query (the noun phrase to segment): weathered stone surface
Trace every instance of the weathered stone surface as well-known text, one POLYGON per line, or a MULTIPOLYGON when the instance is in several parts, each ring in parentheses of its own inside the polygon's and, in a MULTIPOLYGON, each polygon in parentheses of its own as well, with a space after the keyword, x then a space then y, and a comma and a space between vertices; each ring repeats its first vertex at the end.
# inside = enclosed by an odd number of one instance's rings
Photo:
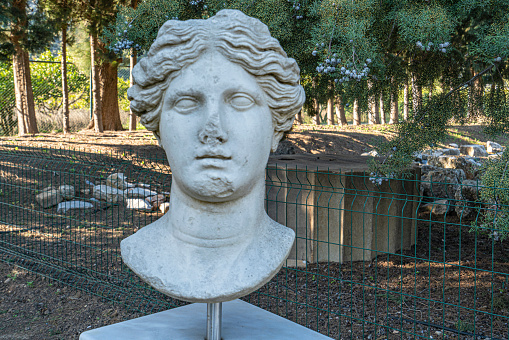
POLYGON ((503 151, 503 146, 495 142, 489 141, 487 141, 486 149, 489 154, 498 153, 503 151))
POLYGON ((59 190, 48 188, 46 188, 42 193, 38 194, 35 198, 37 202, 40 206, 44 208, 48 208, 56 205, 62 201, 63 199, 61 195, 59 190))
POLYGON ((125 193, 127 197, 147 197, 157 195, 158 193, 154 191, 147 189, 136 187, 137 188, 132 188, 125 190, 125 193))
POLYGON ((60 194, 61 194, 63 199, 66 200, 70 200, 74 198, 75 196, 75 190, 74 186, 68 185, 61 185, 59 188, 60 194))
POLYGON ((463 170, 465 174, 465 178, 469 179, 473 179, 475 176, 477 168, 479 167, 475 161, 473 163, 470 159, 460 156, 456 156, 444 155, 439 157, 430 159, 429 164, 436 167, 450 169, 459 169, 463 170))
POLYGON ((170 204, 169 202, 163 202, 163 203, 159 205, 159 209, 163 214, 167 212, 168 212, 170 204))
POLYGON ((460 155, 460 151, 459 148, 445 148, 447 149, 442 149, 443 156, 444 155, 460 155))
POLYGON ((158 208, 160 204, 162 204, 165 200, 166 199, 165 195, 161 194, 156 194, 158 195, 151 196, 146 198, 146 201, 150 203, 153 206, 154 210, 158 208))
POLYGON ((462 180, 461 186, 458 186, 455 195, 456 204, 455 205, 455 210, 458 216, 465 217, 471 215, 475 210, 474 208, 478 205, 477 202, 479 198, 479 189, 482 187, 478 180, 467 180, 462 180))
POLYGON ((459 148, 458 144, 454 143, 451 143, 447 145, 451 148, 459 148))
POLYGON ((109 203, 117 203, 121 202, 124 198, 124 191, 122 190, 105 185, 98 185, 94 187, 93 191, 93 195, 96 199, 108 202, 109 203))
POLYGON ((115 173, 110 175, 109 175, 106 180, 106 185, 115 188, 122 190, 124 190, 128 188, 128 184, 126 181, 123 173, 115 173))
POLYGON ((465 178, 465 174, 463 170, 459 169, 441 169, 437 170, 431 171, 421 177, 422 180, 421 185, 421 195, 429 197, 454 199, 454 196, 458 186, 465 178))
POLYGON ((137 198, 128 198, 126 201, 127 205, 126 208, 129 209, 146 211, 150 211, 152 210, 152 206, 150 203, 143 199, 137 198))
POLYGON ((424 212, 429 213, 430 213, 435 216, 440 216, 445 215, 448 211, 449 213, 450 206, 449 201, 446 199, 442 200, 437 200, 431 203, 426 204, 421 207, 424 212))
POLYGON ((65 213, 70 210, 79 209, 89 209, 94 207, 95 206, 91 203, 83 201, 74 200, 72 201, 68 201, 59 203, 57 208, 57 212, 60 213, 65 213))
POLYGON ((461 144, 460 149, 461 154, 476 157, 484 157, 488 156, 488 154, 484 146, 482 145, 462 145, 461 144))
POLYGON ((370 157, 368 156, 374 157, 378 157, 379 155, 377 151, 375 150, 370 150, 372 151, 362 153, 361 156, 366 157, 370 157))

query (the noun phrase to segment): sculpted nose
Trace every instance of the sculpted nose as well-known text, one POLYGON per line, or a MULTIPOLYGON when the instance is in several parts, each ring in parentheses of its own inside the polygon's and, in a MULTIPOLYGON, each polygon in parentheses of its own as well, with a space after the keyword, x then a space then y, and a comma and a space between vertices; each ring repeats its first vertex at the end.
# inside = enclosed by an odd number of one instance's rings
POLYGON ((219 110, 214 110, 216 111, 208 113, 207 119, 203 127, 200 131, 198 136, 201 143, 215 145, 225 143, 227 140, 227 135, 222 126, 220 121, 219 110))

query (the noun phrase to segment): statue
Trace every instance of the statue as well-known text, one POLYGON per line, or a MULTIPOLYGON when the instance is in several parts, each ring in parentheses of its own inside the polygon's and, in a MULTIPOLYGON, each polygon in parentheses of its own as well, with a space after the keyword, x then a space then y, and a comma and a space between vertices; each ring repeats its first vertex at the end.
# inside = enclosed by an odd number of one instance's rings
POLYGON ((141 117, 141 122, 152 131, 166 152, 172 172, 172 184, 169 210, 163 217, 120 242, 123 260, 136 274, 160 292, 185 301, 214 303, 232 300, 253 292, 267 282, 279 271, 291 249, 295 236, 292 230, 270 219, 264 209, 265 183, 265 169, 270 150, 275 150, 285 131, 289 130, 305 99, 303 88, 299 85, 300 71, 294 59, 288 58, 277 40, 271 37, 266 25, 236 10, 223 10, 207 20, 168 21, 163 25, 148 53, 133 70, 134 84, 128 91, 132 110, 141 117))

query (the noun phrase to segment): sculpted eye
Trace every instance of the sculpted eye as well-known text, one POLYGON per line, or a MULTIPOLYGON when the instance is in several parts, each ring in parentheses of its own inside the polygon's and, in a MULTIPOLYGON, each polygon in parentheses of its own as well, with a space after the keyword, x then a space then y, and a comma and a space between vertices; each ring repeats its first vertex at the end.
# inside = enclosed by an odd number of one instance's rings
POLYGON ((199 104, 197 99, 190 97, 183 97, 175 101, 174 106, 175 109, 184 113, 187 113, 197 108, 199 104))
POLYGON ((229 102, 235 109, 240 110, 246 110, 253 106, 255 104, 255 100, 250 96, 244 93, 237 93, 230 97, 229 102))

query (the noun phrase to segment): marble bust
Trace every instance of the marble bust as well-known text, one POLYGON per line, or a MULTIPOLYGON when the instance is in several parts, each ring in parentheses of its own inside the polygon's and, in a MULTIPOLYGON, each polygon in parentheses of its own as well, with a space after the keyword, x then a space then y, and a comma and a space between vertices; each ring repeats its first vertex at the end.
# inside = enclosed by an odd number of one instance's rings
POLYGON ((259 21, 235 10, 223 10, 207 20, 168 21, 163 25, 148 53, 133 70, 135 85, 128 90, 132 110, 141 117, 141 122, 153 132, 166 152, 172 173, 172 183, 169 210, 163 217, 120 242, 123 261, 147 283, 167 295, 186 301, 211 303, 229 301, 250 293, 269 281, 280 269, 291 249, 295 236, 292 230, 270 219, 264 209, 265 183, 265 169, 270 150, 275 150, 284 132, 291 128, 295 115, 301 108, 305 98, 303 88, 299 85, 300 71, 294 59, 288 58, 277 40, 271 37, 267 27, 259 21))

